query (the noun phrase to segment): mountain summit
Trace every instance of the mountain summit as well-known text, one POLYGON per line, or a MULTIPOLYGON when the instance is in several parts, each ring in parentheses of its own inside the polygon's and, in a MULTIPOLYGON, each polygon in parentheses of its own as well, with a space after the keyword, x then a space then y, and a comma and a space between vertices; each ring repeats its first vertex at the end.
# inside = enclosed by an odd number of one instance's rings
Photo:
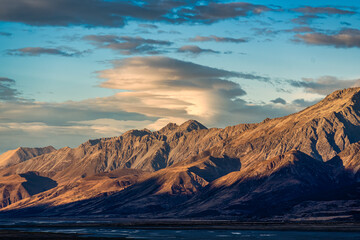
POLYGON ((40 148, 28 148, 20 147, 14 150, 10 150, 0 155, 0 169, 8 167, 12 165, 19 164, 17 163, 23 162, 31 158, 44 154, 52 152, 56 150, 55 148, 51 146, 46 146, 48 147, 40 148))
POLYGON ((141 218, 185 217, 190 218, 259 219, 274 219, 275 215, 288 219, 295 219, 304 214, 314 219, 321 218, 326 214, 328 219, 335 218, 339 215, 338 206, 343 205, 350 206, 345 212, 348 219, 353 220, 357 218, 356 209, 360 209, 359 173, 360 115, 360 88, 352 88, 334 92, 318 103, 294 114, 253 124, 241 124, 224 128, 207 128, 195 120, 190 120, 180 125, 170 123, 158 131, 142 130, 131 130, 118 137, 90 140, 75 148, 64 148, 31 158, 0 170, 0 178, 3 207, 0 211, 4 216, 9 216, 15 212, 21 216, 33 215, 40 216, 103 216, 141 218), (310 201, 323 211, 313 210, 314 216, 309 209, 310 201), (33 191, 29 188, 34 180, 42 187, 33 191), (326 201, 334 201, 333 205, 322 205, 326 201), (30 207, 36 211, 26 211, 30 207))

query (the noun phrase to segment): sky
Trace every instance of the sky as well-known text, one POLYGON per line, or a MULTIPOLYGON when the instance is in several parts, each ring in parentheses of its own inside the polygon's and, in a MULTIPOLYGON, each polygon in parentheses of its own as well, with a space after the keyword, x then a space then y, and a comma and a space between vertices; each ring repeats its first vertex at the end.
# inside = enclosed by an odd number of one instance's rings
POLYGON ((276 1, 257 0, 244 2, 231 1, 155 0, 130 1, 116 0, 0 0, 0 153, 19 147, 41 147, 51 145, 57 148, 68 146, 75 147, 89 139, 117 136, 132 128, 157 130, 171 122, 179 124, 189 119, 196 119, 208 127, 222 127, 244 123, 260 122, 267 118, 281 117, 298 111, 317 102, 333 91, 360 85, 360 0, 276 1))

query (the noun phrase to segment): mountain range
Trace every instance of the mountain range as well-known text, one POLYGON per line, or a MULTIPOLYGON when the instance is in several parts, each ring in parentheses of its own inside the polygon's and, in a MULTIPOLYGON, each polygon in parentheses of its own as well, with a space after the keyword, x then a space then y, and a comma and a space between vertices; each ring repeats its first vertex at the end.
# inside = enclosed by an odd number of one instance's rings
POLYGON ((241 124, 224 128, 207 128, 195 120, 190 120, 180 125, 170 123, 158 131, 142 130, 131 130, 118 137, 90 140, 75 148, 66 147, 56 150, 52 147, 40 148, 19 148, 0 155, 0 216, 7 217, 69 217, 74 216, 93 217, 142 218, 231 219, 247 221, 258 220, 337 220, 360 221, 360 87, 335 91, 318 103, 294 114, 253 124, 241 124))

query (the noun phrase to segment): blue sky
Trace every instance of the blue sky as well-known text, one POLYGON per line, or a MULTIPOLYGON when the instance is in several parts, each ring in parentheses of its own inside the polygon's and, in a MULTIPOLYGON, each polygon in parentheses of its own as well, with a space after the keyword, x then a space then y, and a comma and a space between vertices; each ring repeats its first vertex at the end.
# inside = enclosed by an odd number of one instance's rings
POLYGON ((119 1, 89 0, 0 0, 0 141, 0 152, 22 146, 38 146, 53 145, 57 148, 67 146, 73 147, 90 138, 108 137, 119 135, 132 128, 158 129, 170 122, 180 123, 190 118, 198 120, 209 127, 221 127, 247 122, 259 122, 268 117, 279 117, 292 113, 317 102, 327 94, 337 89, 360 86, 360 1, 275 1, 249 1, 245 2, 227 1, 183 1, 167 0, 119 1))

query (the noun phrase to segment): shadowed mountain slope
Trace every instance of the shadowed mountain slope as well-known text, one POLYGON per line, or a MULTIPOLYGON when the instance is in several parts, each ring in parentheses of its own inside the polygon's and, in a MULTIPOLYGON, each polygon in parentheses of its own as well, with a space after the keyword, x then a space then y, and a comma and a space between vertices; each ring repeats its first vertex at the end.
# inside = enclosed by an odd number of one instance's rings
POLYGON ((48 190, 57 186, 56 182, 49 178, 44 177, 40 176, 37 172, 29 172, 18 175, 12 175, 4 177, 0 177, 0 207, 5 207, 22 199, 27 198, 31 196, 48 190))

